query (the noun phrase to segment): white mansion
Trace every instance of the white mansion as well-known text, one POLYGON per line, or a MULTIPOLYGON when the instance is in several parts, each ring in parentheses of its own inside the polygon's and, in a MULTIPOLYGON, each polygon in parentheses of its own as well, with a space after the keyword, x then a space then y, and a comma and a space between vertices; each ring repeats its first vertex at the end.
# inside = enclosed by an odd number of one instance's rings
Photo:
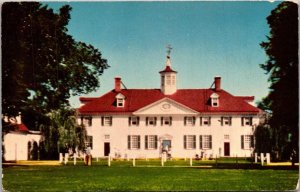
POLYGON ((225 91, 221 87, 221 77, 215 77, 214 82, 214 87, 209 89, 177 89, 176 82, 176 76, 177 72, 171 69, 170 56, 168 55, 165 69, 159 72, 161 77, 161 85, 160 89, 122 89, 121 84, 121 78, 115 77, 115 88, 101 97, 93 98, 81 97, 80 100, 82 104, 78 111, 78 122, 84 124, 87 130, 88 138, 88 143, 92 149, 91 152, 94 157, 100 157, 110 155, 119 157, 156 158, 160 157, 163 152, 167 152, 169 156, 182 158, 187 157, 194 157, 197 155, 201 157, 231 156, 248 157, 252 155, 254 148, 254 138, 253 134, 257 125, 259 124, 259 118, 260 110, 252 105, 254 97, 248 96, 234 96, 225 91))

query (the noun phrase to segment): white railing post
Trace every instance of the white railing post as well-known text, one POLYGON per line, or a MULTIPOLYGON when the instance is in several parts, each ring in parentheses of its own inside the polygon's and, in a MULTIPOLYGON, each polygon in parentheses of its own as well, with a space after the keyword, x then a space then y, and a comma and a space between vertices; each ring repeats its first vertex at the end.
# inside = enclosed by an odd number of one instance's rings
POLYGON ((108 165, 110 168, 111 164, 111 157, 109 153, 108 158, 108 165))
POLYGON ((59 163, 63 163, 63 154, 61 153, 59 153, 59 163))
POLYGON ((192 166, 193 165, 192 161, 192 157, 190 157, 190 166, 192 166))
POLYGON ((68 153, 65 153, 64 165, 65 164, 66 165, 68 161, 68 153))
POLYGON ((75 152, 73 155, 74 161, 74 165, 76 165, 76 161, 77 155, 75 152))
POLYGON ((266 156, 267 164, 270 164, 270 153, 266 153, 266 156))
POLYGON ((257 157, 258 159, 257 153, 255 153, 255 163, 257 163, 257 157))
POLYGON ((164 166, 164 162, 163 155, 162 153, 161 160, 161 166, 164 166))
POLYGON ((261 163, 262 166, 264 163, 264 154, 262 153, 260 153, 261 163))
POLYGON ((133 157, 133 167, 135 167, 135 157, 133 157))

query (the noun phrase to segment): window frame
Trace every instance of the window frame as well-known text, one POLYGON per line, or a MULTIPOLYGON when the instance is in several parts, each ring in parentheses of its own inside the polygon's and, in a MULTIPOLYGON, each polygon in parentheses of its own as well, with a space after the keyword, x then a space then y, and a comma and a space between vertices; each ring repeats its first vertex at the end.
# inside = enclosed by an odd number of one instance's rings
POLYGON ((88 135, 86 136, 85 145, 86 149, 88 146, 92 149, 93 149, 93 136, 88 135))
POLYGON ((212 135, 200 135, 199 138, 199 148, 202 149, 207 150, 211 150, 212 148, 212 135))
POLYGON ((102 116, 101 119, 101 125, 104 126, 112 126, 113 122, 113 117, 111 116, 102 116))
POLYGON ((253 124, 253 117, 245 116, 247 117, 241 117, 241 125, 244 126, 252 126, 253 124))
POLYGON ((254 147, 254 135, 253 135, 247 134, 249 135, 241 135, 241 149, 247 150, 255 148, 254 147))
POLYGON ((152 117, 146 117, 146 126, 156 126, 157 122, 157 117, 150 116, 152 117))
POLYGON ((214 107, 219 107, 219 98, 211 98, 211 106, 214 107))
POLYGON ((139 135, 128 135, 128 149, 131 150, 140 150, 141 148, 141 144, 140 146, 141 142, 141 136, 139 135))
POLYGON ((200 126, 210 126, 211 124, 211 117, 209 116, 203 116, 201 117, 200 118, 200 126), (208 121, 207 122, 207 123, 204 122, 208 121))
POLYGON ((92 116, 82 116, 81 119, 81 124, 87 127, 91 127, 92 125, 92 116))
POLYGON ((172 82, 171 75, 167 74, 169 75, 166 75, 166 85, 171 85, 172 82))
POLYGON ((162 117, 161 118, 161 126, 171 126, 172 124, 172 117, 170 116, 166 117, 168 116, 164 116, 162 117))
POLYGON ((156 135, 145 135, 145 149, 148 150, 156 150, 158 147, 158 136, 156 135))
POLYGON ((195 116, 185 116, 184 119, 184 125, 187 126, 195 126, 196 118, 195 116))
POLYGON ((184 149, 188 150, 192 150, 196 149, 196 135, 184 135, 184 149))
POLYGON ((116 98, 116 106, 119 107, 124 107, 125 101, 125 99, 123 98, 116 98))
POLYGON ((222 116, 221 119, 221 126, 231 126, 232 124, 232 117, 230 116, 222 116), (226 123, 228 120, 228 124, 226 123))
POLYGON ((128 118, 128 122, 129 126, 139 126, 140 117, 138 116, 131 116, 129 117, 128 118))

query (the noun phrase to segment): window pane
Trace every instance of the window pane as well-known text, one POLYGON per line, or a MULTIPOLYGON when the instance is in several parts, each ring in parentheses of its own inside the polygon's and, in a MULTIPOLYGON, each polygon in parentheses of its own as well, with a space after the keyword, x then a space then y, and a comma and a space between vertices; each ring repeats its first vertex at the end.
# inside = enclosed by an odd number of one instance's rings
POLYGON ((110 117, 104 117, 104 125, 111 125, 112 124, 111 120, 113 119, 110 117))
POLYGON ((89 148, 93 149, 93 136, 87 136, 85 143, 86 148, 87 147, 91 147, 89 148))
POLYGON ((155 139, 155 135, 149 135, 148 138, 148 149, 155 149, 156 148, 155 139))
POLYGON ((251 147, 251 135, 244 135, 244 149, 250 149, 251 147))
POLYGON ((196 142, 195 137, 195 135, 187 135, 186 138, 186 148, 189 149, 195 149, 195 147, 194 143, 196 142))
POLYGON ((138 137, 140 136, 136 135, 132 135, 131 138, 131 149, 139 149, 139 142, 138 137))

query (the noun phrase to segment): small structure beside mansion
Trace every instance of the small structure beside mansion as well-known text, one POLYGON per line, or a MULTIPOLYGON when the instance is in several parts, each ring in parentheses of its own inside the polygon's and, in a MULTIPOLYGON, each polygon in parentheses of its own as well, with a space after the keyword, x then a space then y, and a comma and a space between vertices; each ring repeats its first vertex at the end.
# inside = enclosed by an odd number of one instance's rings
POLYGON ((7 123, 8 124, 4 126, 9 126, 10 128, 8 132, 2 132, 3 136, 2 147, 4 160, 8 161, 29 160, 38 160, 39 158, 39 147, 40 143, 43 139, 43 137, 40 131, 36 131, 30 130, 27 127, 21 120, 21 116, 20 114, 16 117, 11 117, 9 119, 6 115, 3 119, 5 123, 7 123))
POLYGON ((161 157, 162 153, 167 153, 169 156, 177 158, 192 157, 198 156, 207 158, 214 157, 247 157, 252 156, 254 149, 254 132, 256 127, 259 123, 260 110, 251 104, 255 98, 252 96, 235 96, 222 89, 221 84, 221 77, 214 77, 214 87, 207 89, 177 89, 177 72, 171 68, 170 55, 168 54, 165 68, 160 73, 161 81, 160 89, 132 89, 122 88, 120 76, 115 78, 115 88, 100 97, 95 98, 81 97, 80 100, 82 104, 78 111, 78 122, 84 124, 86 128, 88 136, 87 144, 92 148, 91 152, 94 157, 108 156, 110 154, 114 157, 156 158, 161 157))

